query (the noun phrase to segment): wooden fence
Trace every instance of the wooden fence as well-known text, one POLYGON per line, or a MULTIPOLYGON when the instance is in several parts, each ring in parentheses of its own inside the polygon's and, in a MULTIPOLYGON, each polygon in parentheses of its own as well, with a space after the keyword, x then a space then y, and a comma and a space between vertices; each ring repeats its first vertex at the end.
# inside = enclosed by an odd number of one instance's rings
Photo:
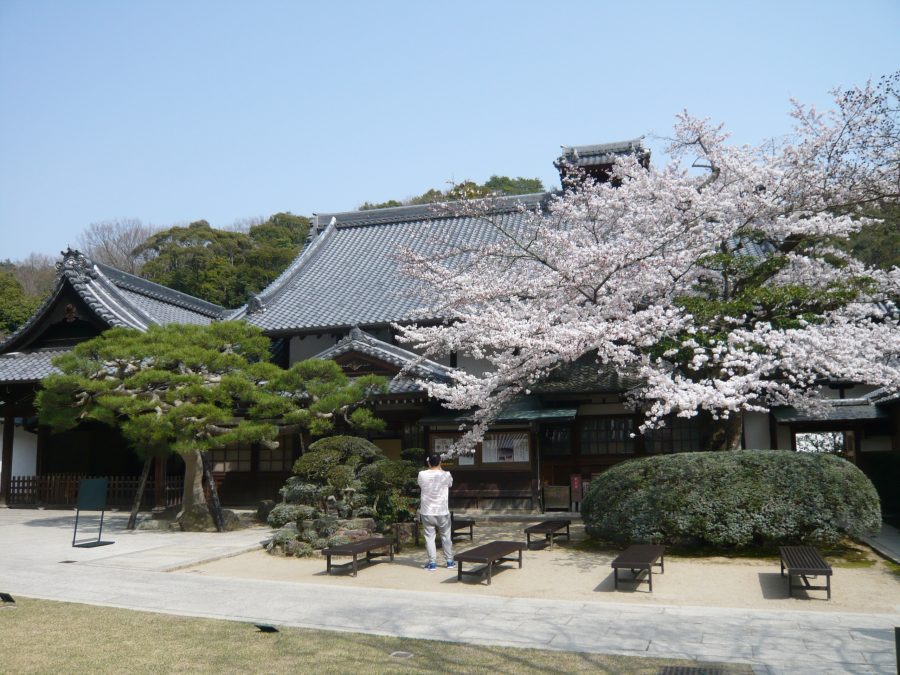
MULTIPOLYGON (((73 474, 53 474, 40 476, 12 476, 7 504, 14 505, 70 506, 76 505, 79 481, 83 479, 101 477, 73 474)), ((139 476, 108 476, 109 483, 107 497, 107 505, 111 507, 131 508, 140 480, 139 476)), ((163 487, 163 506, 170 507, 181 503, 184 480, 184 476, 168 476, 163 487)), ((149 509, 155 507, 155 483, 152 478, 147 481, 141 504, 141 509, 149 509)))

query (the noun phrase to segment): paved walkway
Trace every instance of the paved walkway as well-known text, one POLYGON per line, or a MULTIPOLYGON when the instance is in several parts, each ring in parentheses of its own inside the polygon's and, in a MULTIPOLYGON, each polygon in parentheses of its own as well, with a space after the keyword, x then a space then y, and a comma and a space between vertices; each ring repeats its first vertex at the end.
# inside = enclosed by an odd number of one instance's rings
POLYGON ((876 536, 864 538, 865 542, 881 554, 896 563, 900 564, 900 530, 893 526, 887 523, 883 523, 880 531, 876 536))
POLYGON ((900 626, 900 615, 768 611, 672 606, 641 607, 615 603, 536 600, 494 597, 466 597, 436 593, 423 602, 422 593, 214 577, 188 574, 166 574, 166 570, 255 548, 269 530, 260 528, 225 534, 124 532, 125 515, 113 514, 104 528, 103 539, 116 541, 114 545, 86 549, 70 547, 74 511, 0 510, 0 590, 15 595, 241 621, 448 640, 468 643, 751 663, 757 673, 896 673, 893 626, 900 626))

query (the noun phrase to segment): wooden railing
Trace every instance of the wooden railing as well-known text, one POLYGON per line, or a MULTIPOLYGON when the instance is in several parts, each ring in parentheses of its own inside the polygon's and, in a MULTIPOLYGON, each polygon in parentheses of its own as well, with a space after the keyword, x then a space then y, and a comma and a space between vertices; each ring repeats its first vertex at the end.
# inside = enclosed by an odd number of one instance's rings
MULTIPOLYGON (((82 479, 100 477, 74 474, 53 474, 41 476, 12 476, 7 504, 14 505, 71 506, 76 504, 79 483, 82 479)), ((107 506, 131 508, 139 484, 139 476, 108 476, 107 506)), ((163 487, 163 506, 168 507, 181 504, 184 480, 183 476, 168 476, 163 487)), ((155 507, 155 482, 149 478, 140 504, 142 509, 149 509, 155 507)))

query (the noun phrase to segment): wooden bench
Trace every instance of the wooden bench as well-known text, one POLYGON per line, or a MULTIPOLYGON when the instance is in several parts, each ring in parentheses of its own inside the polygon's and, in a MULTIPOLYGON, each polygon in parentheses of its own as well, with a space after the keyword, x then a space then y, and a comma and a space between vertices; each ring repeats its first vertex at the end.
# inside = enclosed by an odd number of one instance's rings
POLYGON ((533 535, 543 534, 549 542, 549 548, 552 550, 555 537, 565 535, 570 541, 570 527, 571 521, 567 519, 554 519, 538 523, 525 528, 524 532, 527 538, 526 547, 530 549, 530 536, 533 535), (565 527, 565 534, 561 531, 565 527))
POLYGON ((830 579, 832 575, 832 568, 819 553, 816 549, 808 546, 784 546, 779 548, 781 568, 781 576, 785 576, 787 570, 787 576, 789 593, 791 597, 793 589, 806 590, 827 590, 827 599, 831 599, 830 579), (808 576, 824 576, 826 580, 826 586, 814 586, 809 583, 808 576), (792 576, 799 576, 804 584, 793 584, 792 576))
POLYGON ((326 571, 329 576, 334 568, 341 568, 352 567, 352 576, 357 576, 358 568, 358 556, 365 552, 365 562, 370 562, 375 557, 390 556, 390 560, 394 561, 394 552, 393 545, 390 539, 383 537, 373 537, 355 542, 323 549, 322 554, 326 556, 326 571), (352 562, 340 564, 332 564, 331 556, 352 556, 352 562), (373 552, 387 547, 387 552, 373 552))
POLYGON ((643 583, 637 579, 640 572, 646 570, 648 574, 649 589, 652 593, 652 568, 657 564, 660 568, 660 573, 664 573, 664 559, 665 545, 640 544, 630 546, 612 561, 611 565, 614 571, 614 588, 618 589, 618 569, 630 569, 637 584, 643 583))
POLYGON ((475 522, 474 518, 458 517, 451 512, 451 539, 455 536, 457 532, 461 532, 464 535, 467 529, 470 540, 473 540, 473 530, 475 522))
POLYGON ((526 545, 521 542, 505 541, 494 541, 457 554, 453 557, 457 564, 457 577, 460 582, 463 575, 483 576, 486 571, 487 585, 491 585, 492 570, 494 565, 504 562, 517 562, 520 570, 522 566, 522 552, 526 545), (463 572, 463 562, 481 564, 485 566, 473 571, 463 572), (517 557, 507 557, 515 553, 517 553, 517 557))

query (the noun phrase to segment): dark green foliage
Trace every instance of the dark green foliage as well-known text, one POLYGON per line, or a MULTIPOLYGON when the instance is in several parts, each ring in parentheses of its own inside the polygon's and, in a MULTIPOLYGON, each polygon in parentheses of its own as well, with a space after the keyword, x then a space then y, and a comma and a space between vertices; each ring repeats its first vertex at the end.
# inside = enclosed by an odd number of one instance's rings
MULTIPOLYGON (((387 460, 377 446, 362 438, 347 436, 335 436, 318 440, 294 463, 294 474, 280 491, 286 501, 305 504, 324 512, 337 513, 341 518, 360 517, 373 517, 387 523, 412 519, 417 502, 417 467, 405 460, 387 460)), ((328 536, 332 533, 322 518, 313 525, 318 536, 328 536)))
POLYGON ((171 452, 203 451, 235 443, 267 440, 276 437, 276 424, 235 416, 237 405, 249 405, 264 392, 259 386, 274 366, 263 362, 268 355, 268 339, 257 329, 242 322, 222 322, 204 326, 182 325, 152 326, 145 332, 115 327, 93 339, 80 343, 69 353, 55 359, 54 364, 63 372, 46 377, 35 402, 42 422, 57 430, 66 430, 88 420, 116 426, 139 453, 145 456, 171 452))
POLYGON ((866 213, 867 216, 882 219, 882 222, 865 226, 847 240, 840 243, 844 249, 848 250, 857 258, 870 266, 886 270, 892 267, 900 267, 900 204, 885 204, 866 213))
POLYGON ((293 476, 288 479, 286 483, 279 491, 285 502, 295 504, 312 504, 317 502, 320 496, 320 487, 313 483, 308 482, 299 476, 293 476))
POLYGON ((274 528, 282 528, 291 523, 296 523, 300 514, 298 505, 282 503, 275 506, 270 513, 267 520, 268 525, 274 528))
POLYGON ((153 257, 143 266, 142 274, 148 279, 186 293, 229 307, 237 307, 244 303, 250 294, 261 290, 278 276, 298 254, 308 236, 309 222, 307 218, 286 213, 272 215, 267 222, 251 227, 247 233, 215 229, 205 220, 194 222, 185 227, 173 227, 150 236, 134 253, 153 257))
POLYGON ((744 451, 689 453, 641 458, 616 465, 593 480, 581 506, 588 535, 621 544, 654 542, 734 548, 805 543, 834 544, 844 536, 859 537, 878 529, 881 521, 879 498, 872 484, 862 472, 846 460, 833 455, 748 450, 744 451))
POLYGON ((34 296, 30 296, 25 293, 19 281, 9 272, 0 270, 0 338, 7 334, 12 332, 27 321, 41 303, 41 298, 34 296))
POLYGON ((425 467, 428 452, 423 448, 406 448, 401 451, 401 459, 411 463, 414 467, 421 468, 425 467))
POLYGON ((256 398, 252 411, 255 416, 266 418, 275 417, 282 418, 286 424, 299 424, 316 436, 320 436, 334 432, 345 433, 349 431, 366 432, 380 431, 384 426, 383 421, 375 417, 370 408, 363 406, 370 395, 386 391, 386 380, 375 375, 349 379, 335 362, 314 359, 310 359, 293 364, 287 371, 271 366, 265 390, 272 395, 256 398))
POLYGON ((526 178, 522 177, 512 178, 505 176, 492 175, 484 184, 478 184, 471 180, 467 180, 455 185, 446 191, 432 188, 420 195, 401 201, 392 199, 381 203, 373 203, 365 202, 358 210, 369 210, 419 204, 428 204, 445 201, 486 197, 492 195, 500 196, 530 194, 541 192, 545 189, 541 180, 537 178, 526 178))

